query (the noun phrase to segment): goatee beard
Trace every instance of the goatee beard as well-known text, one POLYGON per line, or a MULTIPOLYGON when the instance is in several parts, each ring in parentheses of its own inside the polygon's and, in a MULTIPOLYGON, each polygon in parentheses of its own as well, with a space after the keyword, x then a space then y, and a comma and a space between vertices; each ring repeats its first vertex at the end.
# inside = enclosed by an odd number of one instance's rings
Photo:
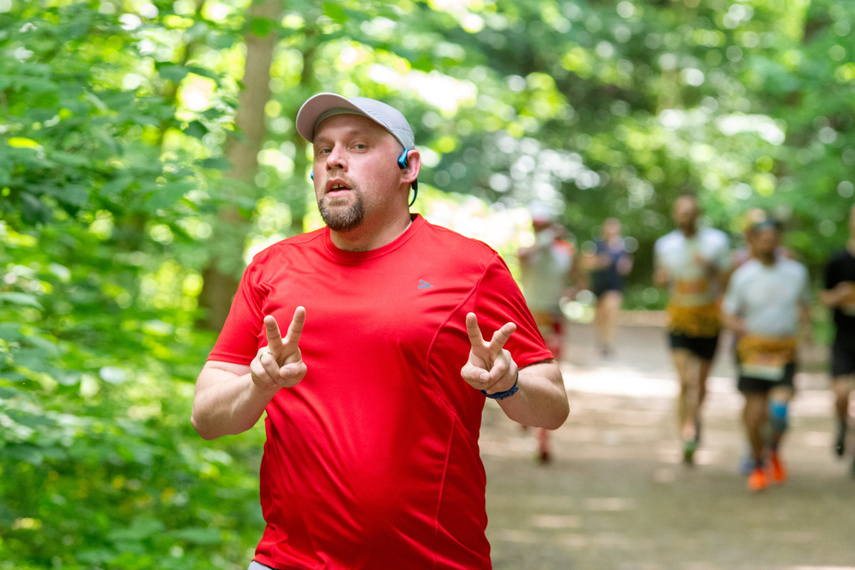
POLYGON ((318 199, 318 207, 322 218, 326 225, 332 230, 342 232, 352 230, 358 227, 363 223, 364 217, 364 207, 361 195, 355 192, 356 200, 350 207, 332 210, 324 203, 322 199, 318 199))

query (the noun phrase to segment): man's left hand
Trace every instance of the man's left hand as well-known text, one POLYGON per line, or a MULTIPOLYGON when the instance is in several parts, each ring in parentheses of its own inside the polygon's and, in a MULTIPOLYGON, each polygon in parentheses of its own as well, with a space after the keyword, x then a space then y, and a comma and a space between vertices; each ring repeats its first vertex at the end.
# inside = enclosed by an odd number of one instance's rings
POLYGON ((518 368, 509 351, 503 348, 505 344, 517 327, 514 323, 507 323, 496 331, 489 342, 485 341, 478 324, 477 316, 473 313, 468 313, 466 317, 466 327, 471 346, 471 350, 468 361, 461 371, 461 375, 466 382, 475 389, 483 390, 490 394, 506 391, 512 388, 516 380, 518 368))

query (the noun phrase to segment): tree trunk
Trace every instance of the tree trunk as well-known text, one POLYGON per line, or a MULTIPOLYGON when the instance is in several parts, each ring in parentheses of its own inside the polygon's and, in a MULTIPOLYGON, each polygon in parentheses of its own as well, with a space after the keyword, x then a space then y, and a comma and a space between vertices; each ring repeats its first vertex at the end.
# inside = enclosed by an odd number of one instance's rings
MULTIPOLYGON (((308 206, 304 189, 302 175, 309 168, 309 162, 306 151, 308 144, 294 129, 292 140, 295 148, 294 167, 294 178, 296 183, 292 185, 287 200, 291 213, 291 223, 290 232, 292 236, 304 232, 304 221, 308 206)), ((305 31, 306 39, 306 47, 303 51, 303 68, 300 80, 301 89, 307 98, 315 92, 314 62, 317 49, 317 31, 310 28, 305 31)))
MULTIPOLYGON (((258 169, 258 155, 266 135, 265 106, 270 98, 270 72, 278 36, 275 31, 283 12, 282 0, 256 0, 249 11, 250 20, 265 19, 272 22, 271 31, 261 37, 251 31, 247 33, 245 70, 235 122, 238 134, 229 138, 226 144, 226 155, 233 167, 226 175, 224 193, 228 196, 238 196, 246 193, 246 188, 251 188, 258 169)), ((221 329, 229 312, 231 301, 237 289, 242 268, 245 241, 249 230, 249 217, 234 203, 227 203, 220 207, 216 231, 217 237, 212 246, 212 255, 207 268, 203 270, 204 283, 199 302, 205 313, 201 325, 212 330, 221 329)))

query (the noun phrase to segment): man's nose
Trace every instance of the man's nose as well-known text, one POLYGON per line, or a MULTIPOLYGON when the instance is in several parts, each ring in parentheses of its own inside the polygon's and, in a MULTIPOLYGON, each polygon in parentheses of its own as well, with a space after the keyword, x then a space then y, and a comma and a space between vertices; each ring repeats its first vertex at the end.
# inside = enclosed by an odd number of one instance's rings
POLYGON ((335 145, 327 156, 326 159, 326 165, 328 171, 334 168, 345 168, 346 164, 346 153, 341 145, 335 145))

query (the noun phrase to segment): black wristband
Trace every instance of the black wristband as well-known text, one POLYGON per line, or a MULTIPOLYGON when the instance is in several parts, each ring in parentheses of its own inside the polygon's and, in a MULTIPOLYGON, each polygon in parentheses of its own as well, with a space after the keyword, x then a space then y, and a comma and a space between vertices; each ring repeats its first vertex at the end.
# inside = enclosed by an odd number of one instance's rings
POLYGON ((488 398, 496 400, 502 400, 514 395, 519 389, 518 382, 519 374, 519 370, 517 370, 514 385, 508 390, 501 392, 490 394, 483 390, 479 390, 483 394, 488 398))

